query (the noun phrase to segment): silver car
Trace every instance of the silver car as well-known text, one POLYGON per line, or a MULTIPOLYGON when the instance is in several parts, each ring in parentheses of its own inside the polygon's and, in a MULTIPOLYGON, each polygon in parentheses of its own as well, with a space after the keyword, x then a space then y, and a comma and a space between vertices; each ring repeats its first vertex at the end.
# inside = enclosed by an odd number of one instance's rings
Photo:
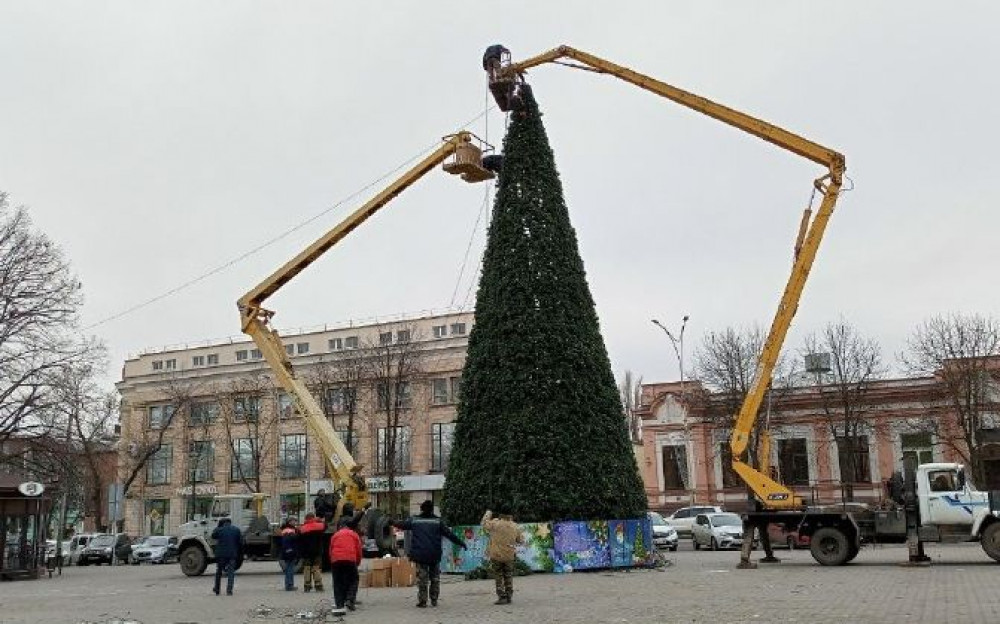
POLYGON ((678 509, 665 519, 666 523, 675 528, 679 536, 684 537, 691 536, 692 526, 697 515, 702 514, 723 512, 722 508, 715 506, 691 506, 678 509))
POLYGON ((130 560, 133 565, 137 565, 141 563, 156 563, 163 564, 179 558, 178 551, 178 538, 170 536, 148 536, 142 542, 133 546, 130 556, 130 560))
POLYGON ((677 551, 679 541, 677 532, 674 527, 670 526, 659 513, 650 511, 647 515, 650 521, 654 546, 658 549, 668 549, 671 551, 677 551))
POLYGON ((732 513, 710 513, 697 515, 692 526, 692 537, 695 550, 705 546, 715 551, 721 548, 738 548, 742 546, 743 540, 743 522, 739 515, 732 513))

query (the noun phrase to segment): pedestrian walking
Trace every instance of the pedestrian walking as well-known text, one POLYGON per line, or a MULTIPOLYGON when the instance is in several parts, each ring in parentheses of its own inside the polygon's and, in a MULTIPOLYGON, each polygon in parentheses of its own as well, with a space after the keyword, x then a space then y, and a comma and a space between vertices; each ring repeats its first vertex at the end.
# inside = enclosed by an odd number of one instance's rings
POLYGON ((482 530, 490 538, 486 553, 495 576, 497 598, 496 605, 510 604, 512 600, 514 563, 516 559, 516 550, 518 545, 524 543, 523 535, 511 515, 502 514, 497 518, 493 518, 491 511, 487 509, 481 521, 482 530))
POLYGON ((288 518, 282 526, 281 531, 281 564, 284 574, 284 588, 287 592, 295 590, 294 583, 294 578, 298 565, 298 560, 299 556, 297 543, 299 535, 296 526, 296 521, 292 518, 288 518))
POLYGON ((420 507, 421 513, 404 521, 391 523, 395 527, 410 531, 409 558, 416 564, 418 583, 418 601, 416 607, 427 608, 428 588, 431 606, 437 606, 440 592, 440 562, 442 555, 442 537, 467 550, 466 544, 434 513, 434 506, 432 500, 425 500, 420 507))
POLYGON ((221 579, 224 572, 227 578, 226 595, 233 595, 236 563, 242 553, 242 536, 240 530, 231 524, 231 519, 227 517, 219 520, 217 527, 212 531, 211 538, 215 541, 214 550, 216 561, 216 570, 213 590, 216 595, 220 594, 221 579))
POLYGON ((299 530, 298 550, 303 563, 303 592, 311 592, 315 586, 317 592, 323 592, 322 565, 326 554, 328 537, 326 533, 326 523, 311 512, 305 516, 305 521, 299 530))
POLYGON ((330 542, 330 556, 335 604, 334 615, 342 615, 346 613, 345 608, 350 588, 358 580, 358 567, 362 559, 362 543, 357 533, 348 526, 346 522, 342 522, 330 542))
MULTIPOLYGON (((371 507, 371 503, 366 504, 363 509, 355 511, 354 505, 350 502, 345 502, 342 509, 342 517, 348 527, 357 532, 363 543, 363 538, 360 524, 367 510, 371 507)), ((346 601, 346 606, 348 610, 352 611, 356 610, 356 606, 361 603, 357 598, 359 586, 360 574, 355 580, 349 589, 346 601)))

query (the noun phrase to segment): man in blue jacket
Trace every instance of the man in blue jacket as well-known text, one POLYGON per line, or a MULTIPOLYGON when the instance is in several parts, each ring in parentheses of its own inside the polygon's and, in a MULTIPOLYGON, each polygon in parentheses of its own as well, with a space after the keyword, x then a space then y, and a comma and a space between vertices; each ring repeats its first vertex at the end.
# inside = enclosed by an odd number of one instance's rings
POLYGON ((442 557, 442 537, 465 549, 466 545, 434 512, 434 506, 432 500, 426 500, 420 506, 421 514, 400 522, 392 522, 393 526, 410 531, 410 539, 408 556, 416 564, 418 583, 418 600, 417 607, 423 608, 427 607, 428 589, 429 584, 431 606, 437 606, 440 589, 440 561, 442 557))
POLYGON ((213 591, 216 595, 220 594, 221 577, 224 571, 227 577, 227 595, 233 595, 236 564, 242 549, 242 536, 240 530, 231 524, 231 518, 222 518, 210 537, 215 541, 214 552, 217 564, 213 591))

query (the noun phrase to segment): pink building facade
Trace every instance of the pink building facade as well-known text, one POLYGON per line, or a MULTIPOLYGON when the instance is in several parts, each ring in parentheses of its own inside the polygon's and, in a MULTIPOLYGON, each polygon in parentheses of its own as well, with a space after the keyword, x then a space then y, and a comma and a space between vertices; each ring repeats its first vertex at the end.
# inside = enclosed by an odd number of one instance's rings
MULTIPOLYGON (((816 386, 797 387, 774 395, 769 407, 761 407, 761 419, 770 417, 772 440, 770 464, 780 481, 790 486, 806 500, 819 504, 843 501, 852 489, 854 501, 879 502, 884 496, 883 483, 902 467, 904 455, 914 455, 920 464, 932 461, 962 462, 961 454, 938 433, 955 426, 956 418, 935 396, 936 380, 930 377, 879 381, 865 392, 865 410, 853 462, 846 458, 847 444, 836 440, 844 434, 833 416, 828 392, 826 400, 816 386), (934 427, 927 426, 931 418, 938 420, 934 427)), ((729 419, 707 408, 712 398, 698 382, 643 384, 639 413, 642 423, 642 451, 638 456, 650 509, 665 512, 694 504, 717 505, 733 512, 748 508, 747 489, 731 469, 729 419)), ((986 444, 987 483, 980 485, 981 489, 1000 489, 1000 429, 993 429, 996 444, 986 444)))

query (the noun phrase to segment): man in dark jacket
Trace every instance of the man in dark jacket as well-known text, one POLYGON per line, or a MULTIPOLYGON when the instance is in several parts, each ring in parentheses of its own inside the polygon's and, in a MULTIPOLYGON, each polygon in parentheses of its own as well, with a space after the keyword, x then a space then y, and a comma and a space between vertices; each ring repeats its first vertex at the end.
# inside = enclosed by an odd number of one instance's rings
POLYGON ((331 524, 336 509, 336 505, 331 495, 327 495, 324 489, 320 489, 314 501, 314 507, 315 515, 320 519, 331 524))
POLYGON ((468 547, 434 512, 433 501, 427 500, 420 505, 421 513, 404 521, 391 523, 396 527, 410 532, 410 539, 408 557, 416 564, 418 581, 418 600, 417 607, 423 608, 427 606, 428 588, 429 584, 431 606, 437 606, 440 589, 440 561, 442 557, 442 537, 465 549, 468 547))
POLYGON ((216 595, 220 594, 221 577, 224 571, 227 577, 227 595, 233 595, 236 563, 242 552, 242 536, 240 530, 231 524, 231 518, 222 518, 210 536, 215 541, 214 552, 217 564, 213 591, 216 595))

